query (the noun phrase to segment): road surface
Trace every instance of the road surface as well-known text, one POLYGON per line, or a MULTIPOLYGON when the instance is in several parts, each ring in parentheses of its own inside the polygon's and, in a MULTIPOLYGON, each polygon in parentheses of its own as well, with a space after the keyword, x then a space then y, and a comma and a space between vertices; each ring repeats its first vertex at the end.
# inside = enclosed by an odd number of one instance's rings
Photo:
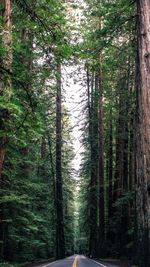
POLYGON ((100 263, 93 260, 89 259, 84 256, 80 255, 75 255, 70 257, 69 257, 62 260, 58 260, 51 263, 48 263, 36 266, 37 267, 118 267, 109 263, 110 264, 104 263, 100 263))

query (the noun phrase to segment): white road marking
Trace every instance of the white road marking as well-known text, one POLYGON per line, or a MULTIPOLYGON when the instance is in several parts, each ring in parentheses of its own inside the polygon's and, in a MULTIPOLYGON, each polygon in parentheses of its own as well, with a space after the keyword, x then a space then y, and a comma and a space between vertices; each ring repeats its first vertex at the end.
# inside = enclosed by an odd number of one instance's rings
POLYGON ((88 259, 99 265, 103 267, 107 267, 107 266, 101 263, 91 259, 88 259))
POLYGON ((54 262, 46 264, 47 265, 40 266, 43 267, 48 267, 57 262, 59 261, 54 261, 54 262))

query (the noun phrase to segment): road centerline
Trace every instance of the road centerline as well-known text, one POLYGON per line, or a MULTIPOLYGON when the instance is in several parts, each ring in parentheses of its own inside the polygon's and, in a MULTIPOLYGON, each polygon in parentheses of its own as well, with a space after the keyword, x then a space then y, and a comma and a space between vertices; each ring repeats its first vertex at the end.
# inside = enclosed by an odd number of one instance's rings
POLYGON ((72 267, 76 267, 77 265, 77 257, 79 256, 76 256, 73 262, 73 263, 72 267))

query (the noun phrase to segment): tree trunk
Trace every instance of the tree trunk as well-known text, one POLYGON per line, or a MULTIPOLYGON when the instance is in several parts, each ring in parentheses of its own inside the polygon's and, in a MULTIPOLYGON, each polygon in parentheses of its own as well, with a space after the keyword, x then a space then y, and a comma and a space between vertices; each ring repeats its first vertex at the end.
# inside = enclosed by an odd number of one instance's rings
POLYGON ((109 149, 108 160, 109 158, 108 169, 109 185, 109 206, 108 210, 109 220, 112 216, 112 211, 113 195, 113 134, 112 130, 113 132, 112 123, 112 108, 110 111, 109 131, 109 149))
POLYGON ((63 191, 62 186, 63 188, 62 173, 61 159, 62 155, 62 134, 61 115, 61 66, 62 65, 58 64, 57 71, 57 76, 58 74, 57 81, 57 88, 56 107, 56 257, 57 259, 64 258, 65 256, 65 246, 64 229, 64 225, 63 206, 63 191))
POLYGON ((102 79, 101 60, 100 58, 100 63, 98 74, 99 95, 98 104, 98 131, 99 137, 98 135, 99 142, 99 146, 98 144, 99 150, 98 168, 99 190, 99 243, 100 255, 103 256, 105 248, 103 246, 105 238, 105 211, 104 204, 105 206, 104 195, 104 139, 103 120, 103 96, 102 79))
POLYGON ((137 132, 136 141, 137 151, 136 155, 137 175, 137 195, 136 200, 138 219, 137 217, 138 225, 138 245, 139 249, 138 252, 140 256, 141 266, 147 267, 150 266, 150 0, 137 0, 138 22, 138 47, 137 82, 137 126, 136 128, 137 132))
MULTIPOLYGON (((10 100, 11 94, 11 79, 9 73, 10 71, 11 73, 12 59, 11 38, 11 2, 10 0, 6 0, 1 2, 0 5, 1 13, 3 16, 3 22, 2 26, 1 39, 2 47, 4 50, 2 57, 0 60, 1 67, 2 67, 0 75, 0 95, 3 99, 3 103, 4 103, 8 104, 10 100)), ((2 137, 0 137, 0 180, 2 174, 3 164, 5 159, 6 149, 7 138, 6 134, 7 130, 7 124, 9 120, 9 110, 4 108, 0 108, 0 129, 2 132, 2 137)))
POLYGON ((53 160, 52 145, 50 133, 47 131, 47 138, 49 150, 50 163, 51 173, 53 181, 53 185, 54 199, 54 203, 55 201, 55 169, 53 160))
MULTIPOLYGON (((11 4, 10 0, 4 0, 6 1, 1 1, 0 6, 0 12, 3 18, 2 28, 2 32, 0 32, 0 43, 1 43, 4 50, 2 57, 0 59, 1 70, 0 75, 0 96, 3 100, 3 104, 7 104, 7 106, 10 101, 11 93, 11 79, 9 73, 10 71, 11 73, 12 60, 11 39, 11 4)), ((9 118, 9 112, 8 108, 0 107, 0 129, 1 133, 0 142, 0 187, 2 190, 4 183, 2 176, 2 172, 5 159, 6 151, 7 137, 7 133, 9 118)), ((4 251, 5 231, 5 225, 3 220, 4 218, 4 208, 3 204, 0 204, 0 258, 3 259, 4 257, 4 251)))
POLYGON ((91 164, 90 173, 89 196, 89 208, 90 212, 89 217, 89 229, 90 233, 89 240, 89 256, 92 257, 96 257, 97 251, 97 194, 98 164, 98 136, 97 132, 98 128, 97 111, 97 88, 96 79, 95 82, 95 89, 94 86, 94 81, 92 81, 91 89, 91 93, 90 91, 90 87, 89 72, 87 69, 87 77, 88 97, 88 101, 89 121, 89 132, 90 152, 90 160, 91 164))
POLYGON ((124 123, 122 119, 122 113, 121 108, 122 110, 122 104, 123 104, 121 100, 120 99, 119 110, 119 115, 117 124, 116 129, 117 127, 116 138, 116 162, 114 178, 115 178, 114 185, 113 202, 114 202, 114 204, 121 195, 122 191, 123 173, 123 154, 124 144, 123 140, 124 130, 124 123))

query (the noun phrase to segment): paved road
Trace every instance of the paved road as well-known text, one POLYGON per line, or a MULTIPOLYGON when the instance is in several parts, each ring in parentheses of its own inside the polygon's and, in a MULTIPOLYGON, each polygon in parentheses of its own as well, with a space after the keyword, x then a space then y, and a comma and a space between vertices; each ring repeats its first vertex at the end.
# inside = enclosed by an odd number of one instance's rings
POLYGON ((48 264, 48 263, 40 265, 40 266, 38 265, 37 267, 115 267, 115 265, 107 264, 107 263, 105 264, 97 262, 93 260, 89 259, 84 256, 80 255, 76 255, 69 257, 65 259, 56 261, 48 264))

